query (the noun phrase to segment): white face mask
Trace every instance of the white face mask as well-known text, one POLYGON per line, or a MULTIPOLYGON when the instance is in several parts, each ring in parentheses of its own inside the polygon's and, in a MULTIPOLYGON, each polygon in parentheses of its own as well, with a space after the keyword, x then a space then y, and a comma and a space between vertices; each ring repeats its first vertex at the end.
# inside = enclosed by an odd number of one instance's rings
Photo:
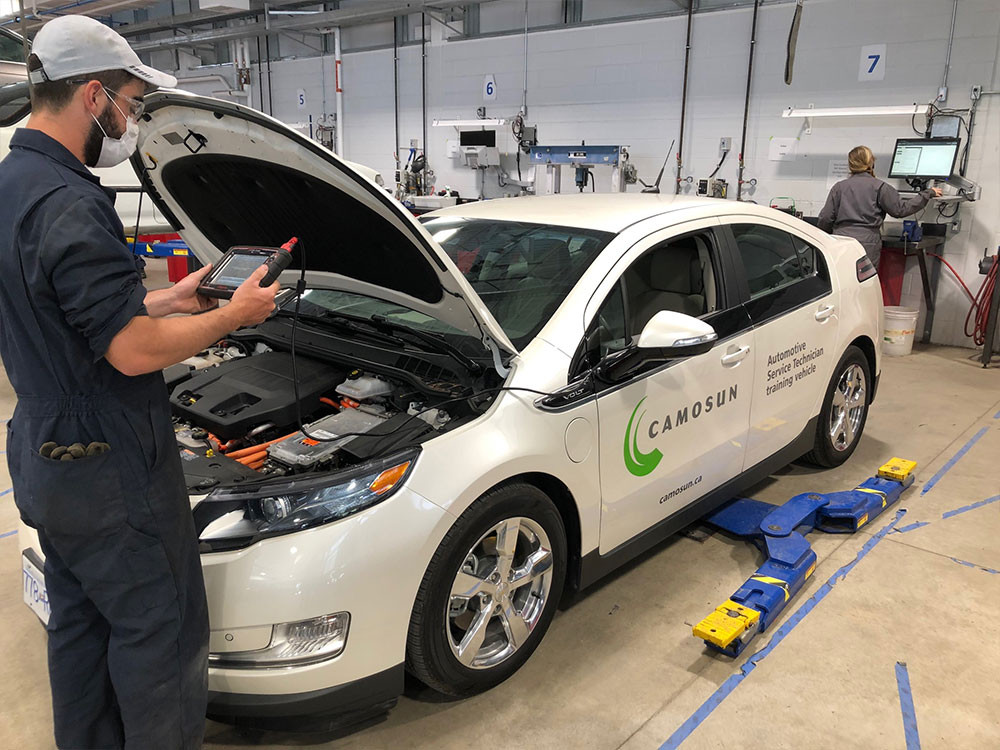
MULTIPOLYGON (((104 135, 101 150, 95 167, 100 168, 116 166, 129 158, 136 151, 138 136, 138 124, 133 118, 126 116, 126 130, 120 138, 110 138, 97 118, 92 113, 92 117, 104 135)), ((125 116, 121 109, 110 95, 105 90, 105 94, 115 107, 125 116)))

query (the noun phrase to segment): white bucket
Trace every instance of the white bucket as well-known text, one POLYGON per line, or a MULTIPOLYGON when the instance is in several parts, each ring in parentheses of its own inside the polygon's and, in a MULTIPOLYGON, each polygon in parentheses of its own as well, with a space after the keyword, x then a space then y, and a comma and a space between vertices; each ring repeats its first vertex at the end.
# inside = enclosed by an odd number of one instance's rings
POLYGON ((888 356, 903 356, 911 354, 919 311, 914 309, 895 306, 885 306, 884 311, 884 329, 882 347, 882 352, 888 356))

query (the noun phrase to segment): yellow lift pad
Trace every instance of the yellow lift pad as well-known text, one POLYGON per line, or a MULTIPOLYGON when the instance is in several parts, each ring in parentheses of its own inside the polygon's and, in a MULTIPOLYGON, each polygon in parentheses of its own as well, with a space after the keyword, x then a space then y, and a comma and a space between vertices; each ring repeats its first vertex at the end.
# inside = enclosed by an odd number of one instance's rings
POLYGON ((878 471, 878 476, 889 479, 899 481, 904 481, 907 477, 917 466, 917 462, 895 457, 880 467, 878 471))
POLYGON ((694 635, 722 649, 728 648, 730 644, 744 633, 755 628, 760 617, 761 612, 739 604, 731 600, 725 602, 693 628, 694 635))

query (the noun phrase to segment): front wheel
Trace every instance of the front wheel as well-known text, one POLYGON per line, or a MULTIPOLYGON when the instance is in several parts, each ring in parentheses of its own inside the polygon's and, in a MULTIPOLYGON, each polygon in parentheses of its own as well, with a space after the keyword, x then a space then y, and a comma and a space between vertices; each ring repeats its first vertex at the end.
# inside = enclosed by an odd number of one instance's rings
POLYGON ((553 618, 566 574, 566 538, 561 516, 549 497, 534 485, 513 482, 490 491, 470 506, 458 519, 434 555, 418 591, 407 639, 407 670, 430 687, 446 695, 463 696, 479 693, 507 679, 524 663, 537 646, 553 618))
POLYGON ((804 457, 806 461, 825 467, 835 467, 841 465, 851 456, 858 444, 866 423, 870 399, 871 374, 868 362, 862 351, 854 346, 849 346, 835 369, 827 391, 820 414, 816 437, 813 450, 804 457))

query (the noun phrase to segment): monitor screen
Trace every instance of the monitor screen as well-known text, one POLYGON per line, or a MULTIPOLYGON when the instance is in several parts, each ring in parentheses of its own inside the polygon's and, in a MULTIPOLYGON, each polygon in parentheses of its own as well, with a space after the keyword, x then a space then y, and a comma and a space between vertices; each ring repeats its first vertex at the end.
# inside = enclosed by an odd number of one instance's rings
POLYGON ((496 130, 472 130, 470 131, 460 131, 460 146, 477 146, 496 147, 496 130))
POLYGON ((936 138, 934 139, 897 139, 889 174, 889 178, 911 178, 946 179, 951 176, 959 145, 959 138, 936 138))

